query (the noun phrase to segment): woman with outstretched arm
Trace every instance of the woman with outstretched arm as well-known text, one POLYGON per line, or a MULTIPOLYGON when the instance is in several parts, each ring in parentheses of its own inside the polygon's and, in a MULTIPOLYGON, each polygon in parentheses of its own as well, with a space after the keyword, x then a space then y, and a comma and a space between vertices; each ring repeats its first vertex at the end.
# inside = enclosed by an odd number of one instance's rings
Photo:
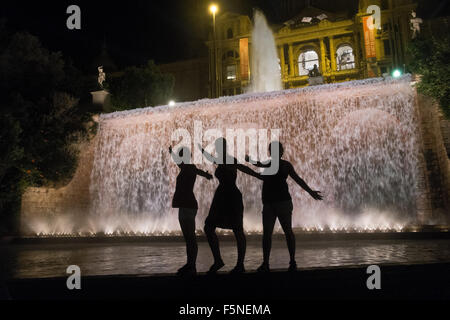
POLYGON ((225 265, 221 257, 219 243, 217 235, 215 231, 217 227, 225 229, 229 229, 233 230, 237 243, 238 256, 237 263, 231 273, 241 273, 245 272, 244 262, 246 247, 246 240, 243 227, 243 213, 244 209, 242 195, 236 185, 237 171, 240 171, 260 179, 262 179, 261 175, 244 165, 238 163, 235 158, 227 154, 226 143, 226 139, 218 138, 215 143, 217 156, 213 156, 204 150, 200 144, 199 146, 205 158, 218 166, 215 172, 215 176, 219 181, 219 185, 216 190, 213 199, 208 216, 205 222, 205 226, 204 230, 214 258, 214 264, 209 268, 209 273, 215 273, 225 265))
POLYGON ((279 141, 273 141, 269 146, 269 152, 272 159, 265 163, 257 161, 253 161, 247 156, 245 157, 247 161, 258 167, 269 168, 272 166, 272 161, 278 161, 278 170, 272 174, 263 175, 263 188, 262 192, 263 210, 262 214, 263 218, 263 263, 258 269, 259 272, 270 272, 269 262, 272 240, 272 234, 277 217, 284 232, 290 256, 290 262, 289 271, 297 271, 297 265, 295 259, 295 236, 292 229, 292 216, 293 206, 287 182, 289 176, 316 200, 322 200, 321 192, 312 190, 303 179, 299 177, 291 163, 283 159, 283 146, 279 141))
POLYGON ((178 150, 178 154, 173 153, 172 147, 169 147, 169 152, 180 169, 179 173, 176 180, 176 189, 173 197, 172 206, 174 208, 178 208, 179 212, 178 216, 181 229, 186 243, 187 263, 176 272, 180 275, 184 275, 188 274, 192 275, 196 275, 196 261, 198 249, 195 232, 195 219, 198 209, 198 205, 193 191, 196 179, 197 176, 201 176, 209 180, 212 179, 212 175, 207 172, 198 169, 195 165, 190 163, 191 155, 189 148, 183 147, 178 150))

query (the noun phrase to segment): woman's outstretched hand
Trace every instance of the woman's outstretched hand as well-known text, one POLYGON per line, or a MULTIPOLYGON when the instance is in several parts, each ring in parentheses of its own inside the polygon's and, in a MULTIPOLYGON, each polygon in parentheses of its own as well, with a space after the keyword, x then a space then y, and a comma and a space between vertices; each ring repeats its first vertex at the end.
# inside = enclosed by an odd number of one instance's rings
POLYGON ((323 196, 322 196, 320 191, 311 191, 310 193, 311 197, 315 199, 316 200, 323 200, 323 196))

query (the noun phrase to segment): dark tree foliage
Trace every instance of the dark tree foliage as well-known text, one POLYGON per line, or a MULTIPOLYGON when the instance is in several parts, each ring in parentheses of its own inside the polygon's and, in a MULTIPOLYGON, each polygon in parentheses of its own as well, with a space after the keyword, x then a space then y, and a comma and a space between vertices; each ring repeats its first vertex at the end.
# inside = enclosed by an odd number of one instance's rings
POLYGON ((418 91, 424 94, 434 98, 438 101, 446 117, 450 119, 450 36, 448 32, 443 32, 436 35, 424 34, 411 42, 408 49, 410 60, 409 68, 415 73, 421 75, 421 80, 418 86, 418 91))
POLYGON ((174 79, 172 75, 162 73, 151 59, 147 64, 141 67, 130 67, 126 68, 121 76, 115 77, 108 79, 107 84, 108 89, 111 95, 111 103, 114 110, 124 110, 166 104, 170 98, 173 90, 174 79))
POLYGON ((12 230, 16 226, 21 194, 26 186, 34 185, 38 186, 65 182, 70 178, 74 171, 77 154, 70 146, 86 134, 86 130, 83 124, 88 114, 78 112, 76 97, 81 90, 81 76, 70 63, 65 63, 60 53, 51 53, 43 47, 37 38, 27 33, 8 34, 0 26, 0 106, 1 110, 0 127, 0 233, 12 230))

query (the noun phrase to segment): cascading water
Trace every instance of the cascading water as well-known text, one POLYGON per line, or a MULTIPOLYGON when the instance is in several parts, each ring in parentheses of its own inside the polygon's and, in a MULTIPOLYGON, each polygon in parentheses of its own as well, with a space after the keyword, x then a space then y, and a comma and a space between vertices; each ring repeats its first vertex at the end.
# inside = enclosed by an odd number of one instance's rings
POLYGON ((254 10, 254 23, 252 33, 252 38, 251 47, 252 51, 251 60, 251 84, 249 88, 249 92, 263 92, 278 91, 282 89, 281 72, 274 37, 272 32, 268 25, 264 14, 258 10, 254 10))
MULTIPOLYGON (((415 217, 418 192, 419 163, 418 130, 414 92, 407 79, 393 81, 378 79, 261 94, 252 94, 186 103, 173 107, 149 108, 101 115, 90 185, 93 207, 84 227, 90 232, 155 234, 179 230, 176 211, 170 207, 178 169, 168 154, 168 146, 179 142, 170 140, 175 128, 185 128, 194 139, 195 126, 201 125, 203 131, 214 128, 224 132, 228 128, 254 128, 281 129, 280 139, 285 147, 285 159, 290 160, 299 174, 312 188, 323 191, 324 202, 315 201, 290 179, 289 184, 294 205, 293 225, 307 229, 399 229, 415 217)), ((244 225, 247 231, 261 231, 261 183, 253 177, 238 173, 238 186, 242 192, 245 206, 244 225)), ((218 181, 198 178, 195 189, 199 205, 197 227, 202 228, 218 181)), ((212 173, 216 166, 205 163, 197 166, 212 173)), ((203 146, 214 141, 203 136, 203 146)))
MULTIPOLYGON (((90 213, 73 210, 64 205, 61 214, 24 219, 27 228, 36 234, 159 234, 179 230, 176 211, 170 207, 178 169, 168 153, 168 147, 177 143, 170 138, 177 129, 183 129, 191 135, 194 157, 199 160, 196 142, 206 145, 214 140, 200 135, 199 130, 217 129, 225 135, 227 129, 281 129, 280 141, 285 145, 285 158, 291 162, 301 177, 314 189, 322 191, 325 200, 319 202, 314 200, 290 179, 289 184, 294 206, 293 225, 308 230, 353 230, 400 229, 408 223, 416 221, 416 202, 420 195, 418 181, 421 174, 419 167, 419 133, 414 91, 409 84, 409 77, 397 80, 374 79, 283 91, 274 37, 263 14, 255 9, 252 36, 252 75, 249 93, 239 96, 192 102, 170 107, 147 108, 102 115, 97 136, 94 141, 94 156, 90 179, 90 213)), ((239 172, 237 183, 244 197, 244 226, 247 231, 261 231, 261 182, 239 172)), ((197 226, 201 228, 210 206, 217 181, 198 178, 194 191, 199 203, 197 226)), ((78 186, 85 180, 75 176, 75 187, 66 203, 76 198, 78 186)), ((212 173, 216 169, 212 164, 204 163, 197 166, 212 173)), ((266 150, 270 136, 259 141, 258 148, 266 150)), ((64 191, 70 193, 71 184, 64 191)), ((63 193, 52 196, 60 198, 63 193)))

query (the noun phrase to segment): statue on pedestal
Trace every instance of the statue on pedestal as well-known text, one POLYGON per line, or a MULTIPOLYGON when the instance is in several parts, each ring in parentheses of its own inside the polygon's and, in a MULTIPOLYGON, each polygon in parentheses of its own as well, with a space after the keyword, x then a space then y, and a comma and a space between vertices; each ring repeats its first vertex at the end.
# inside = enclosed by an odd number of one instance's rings
POLYGON ((101 88, 103 89, 103 83, 106 79, 106 74, 103 70, 103 66, 99 66, 98 69, 99 74, 98 77, 98 82, 101 88))
POLYGON ((309 71, 309 77, 320 77, 321 75, 319 69, 318 71, 318 67, 315 63, 314 68, 309 71))
POLYGON ((420 32, 420 24, 424 23, 422 19, 417 17, 415 11, 412 11, 411 14, 412 18, 410 20, 410 29, 411 29, 413 33, 412 35, 412 39, 415 39, 420 32))
POLYGON ((318 68, 319 67, 315 64, 313 68, 309 72, 309 77, 308 81, 309 85, 319 85, 324 83, 324 79, 318 68))

